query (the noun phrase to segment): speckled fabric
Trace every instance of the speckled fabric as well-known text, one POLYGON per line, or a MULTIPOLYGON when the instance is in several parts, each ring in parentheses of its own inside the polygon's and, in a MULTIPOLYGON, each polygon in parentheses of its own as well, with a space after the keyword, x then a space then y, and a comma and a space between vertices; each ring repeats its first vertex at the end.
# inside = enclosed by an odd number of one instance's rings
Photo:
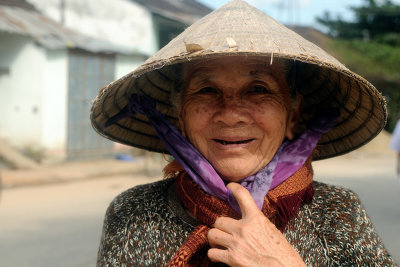
MULTIPOLYGON (((175 193, 174 184, 174 178, 135 187, 124 192, 115 198, 107 210, 99 252, 97 266, 165 266, 197 224, 195 220, 187 215, 175 193)), ((289 223, 284 234, 287 239, 302 257, 308 266, 397 266, 388 254, 372 225, 356 194, 348 190, 320 183, 314 182, 315 195, 312 203, 302 206, 296 218, 292 219, 289 223)))

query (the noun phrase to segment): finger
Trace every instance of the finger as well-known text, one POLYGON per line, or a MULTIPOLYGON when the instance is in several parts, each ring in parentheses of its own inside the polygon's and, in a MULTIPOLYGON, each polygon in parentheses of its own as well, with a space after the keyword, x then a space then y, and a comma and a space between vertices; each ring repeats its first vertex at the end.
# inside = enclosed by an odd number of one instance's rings
POLYGON ((212 248, 208 250, 207 255, 209 259, 213 262, 219 262, 224 263, 229 265, 228 259, 229 261, 228 251, 224 249, 212 248))
POLYGON ((229 183, 227 186, 231 191, 233 195, 236 199, 238 203, 242 213, 242 218, 244 218, 252 215, 256 213, 259 213, 259 210, 249 191, 238 183, 229 183))
POLYGON ((218 229, 214 228, 213 228, 208 231, 207 236, 210 246, 210 247, 215 248, 226 248, 232 243, 233 239, 232 235, 218 229))
POLYGON ((236 231, 240 226, 239 221, 228 217, 218 217, 215 222, 213 226, 215 228, 230 234, 236 231))

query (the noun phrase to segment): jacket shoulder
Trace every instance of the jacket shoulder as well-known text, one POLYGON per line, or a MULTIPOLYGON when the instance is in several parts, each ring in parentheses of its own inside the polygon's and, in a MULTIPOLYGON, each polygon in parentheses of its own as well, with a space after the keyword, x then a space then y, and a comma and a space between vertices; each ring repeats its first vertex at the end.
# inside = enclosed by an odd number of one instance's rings
POLYGON ((125 191, 116 196, 110 204, 107 210, 106 215, 106 221, 112 222, 115 224, 120 223, 124 226, 130 218, 149 211, 153 210, 154 207, 159 207, 160 203, 167 204, 167 193, 169 186, 173 183, 173 179, 169 179, 167 180, 163 180, 147 184, 141 185, 136 186, 125 191))
POLYGON ((357 194, 351 190, 338 186, 330 185, 318 182, 314 182, 314 198, 311 204, 304 205, 292 226, 292 231, 298 234, 293 237, 293 241, 304 248, 311 242, 316 246, 307 247, 308 253, 303 253, 303 257, 310 265, 360 266, 369 265, 373 263, 379 266, 395 266, 393 260, 386 250, 359 198, 357 194), (315 255, 321 255, 317 258, 315 255), (301 233, 300 237, 297 236, 301 233))

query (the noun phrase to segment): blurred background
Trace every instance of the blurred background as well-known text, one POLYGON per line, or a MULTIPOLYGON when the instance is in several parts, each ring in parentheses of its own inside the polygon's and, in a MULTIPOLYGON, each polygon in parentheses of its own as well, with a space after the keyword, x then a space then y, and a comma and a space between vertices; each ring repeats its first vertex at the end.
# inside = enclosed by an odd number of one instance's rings
MULTIPOLYGON (((111 142, 99 136, 91 127, 89 117, 91 104, 99 89, 110 82, 132 71, 192 23, 228 1, 221 0, 0 0, 0 176, 2 188, 0 195, 0 266, 94 266, 100 237, 102 222, 107 205, 118 193, 137 184, 151 182, 161 178, 161 170, 168 160, 167 156, 150 153, 111 142)), ((390 115, 385 130, 368 145, 352 153, 330 160, 315 163, 316 179, 348 187, 359 194, 388 250, 400 263, 400 186, 396 176, 396 153, 389 149, 390 138, 400 113, 400 0, 249 0, 250 3, 332 54, 353 71, 359 74, 376 86, 386 98, 390 115)))

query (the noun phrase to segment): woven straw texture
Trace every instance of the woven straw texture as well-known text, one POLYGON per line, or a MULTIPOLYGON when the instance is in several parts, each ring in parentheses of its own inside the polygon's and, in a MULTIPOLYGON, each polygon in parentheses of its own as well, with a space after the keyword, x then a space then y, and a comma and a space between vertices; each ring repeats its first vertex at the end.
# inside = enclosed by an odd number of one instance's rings
POLYGON ((182 75, 178 70, 188 61, 225 56, 250 56, 265 57, 266 63, 272 64, 278 60, 286 60, 296 63, 296 87, 304 95, 303 122, 307 121, 320 107, 332 106, 340 109, 341 115, 338 122, 333 129, 323 135, 316 149, 314 160, 340 155, 360 147, 376 136, 384 127, 387 117, 386 105, 384 99, 374 86, 364 79, 349 70, 334 58, 318 47, 277 22, 262 12, 241 0, 234 0, 199 20, 174 39, 137 69, 118 80, 101 89, 93 104, 91 112, 92 125, 99 134, 114 141, 156 152, 168 153, 144 115, 137 115, 121 120, 103 131, 104 123, 126 106, 132 93, 144 94, 153 98, 158 102, 156 108, 178 127, 177 113, 171 103, 171 92, 175 86, 176 75, 182 75))

